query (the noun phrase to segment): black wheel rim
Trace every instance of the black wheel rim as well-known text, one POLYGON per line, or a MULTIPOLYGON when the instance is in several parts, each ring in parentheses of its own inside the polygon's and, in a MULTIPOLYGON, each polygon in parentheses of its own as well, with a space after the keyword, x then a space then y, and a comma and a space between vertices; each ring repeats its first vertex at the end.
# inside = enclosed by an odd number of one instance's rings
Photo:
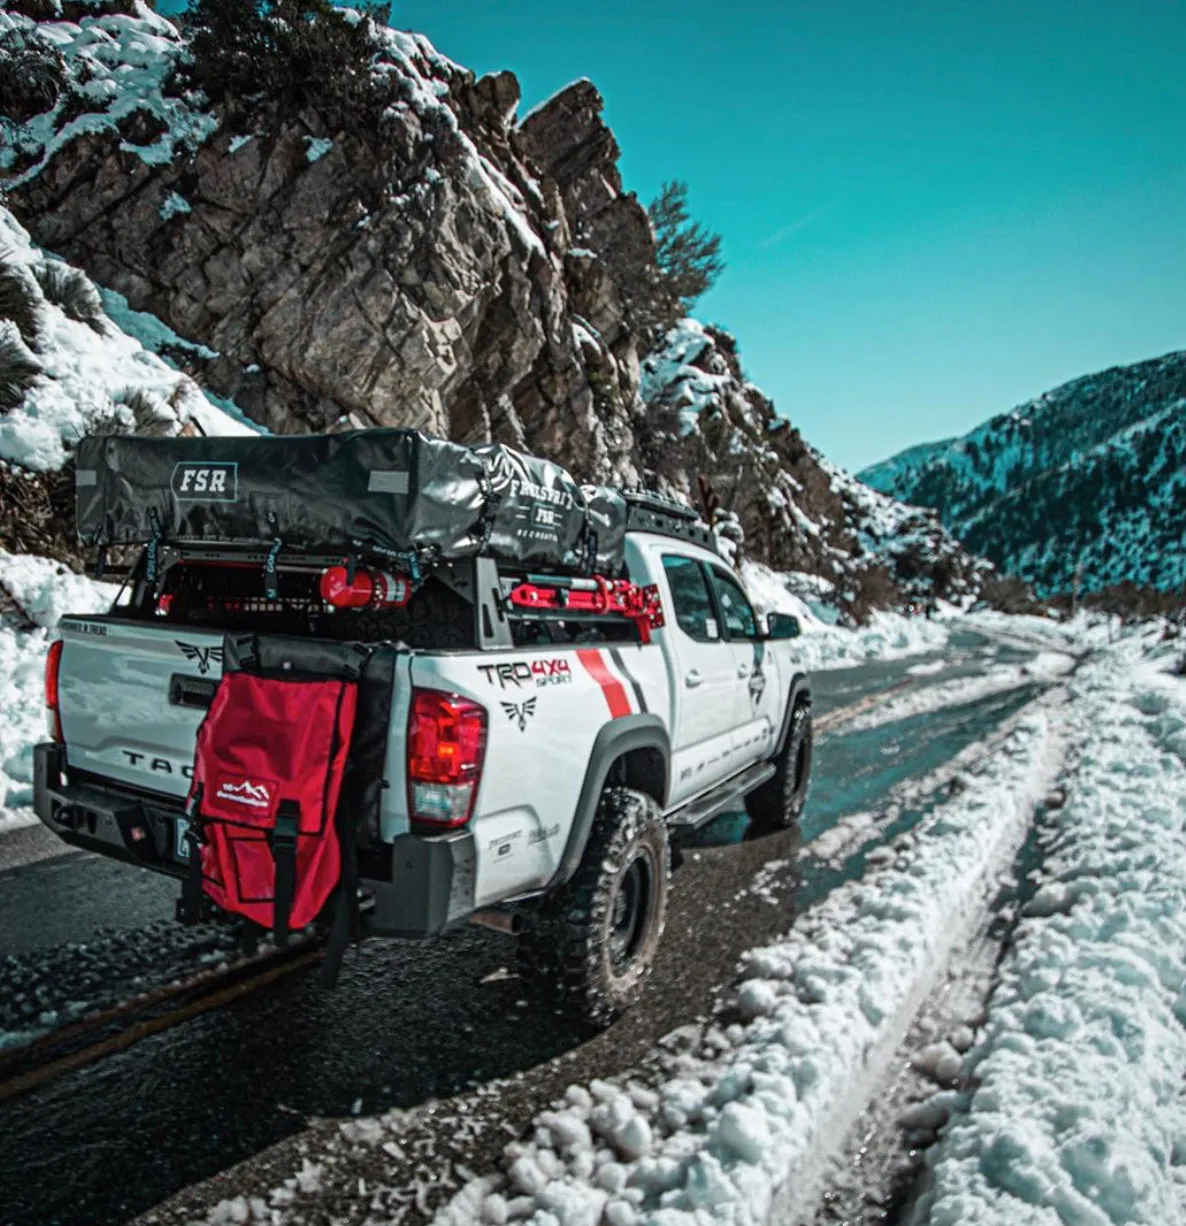
POLYGON ((805 783, 806 779, 808 744, 805 737, 800 743, 796 757, 794 775, 794 794, 799 794, 805 783))
POLYGON ((611 963, 615 972, 620 974, 629 968, 645 938, 653 893, 653 875, 649 858, 640 851, 628 865, 619 879, 612 906, 610 940, 611 963))

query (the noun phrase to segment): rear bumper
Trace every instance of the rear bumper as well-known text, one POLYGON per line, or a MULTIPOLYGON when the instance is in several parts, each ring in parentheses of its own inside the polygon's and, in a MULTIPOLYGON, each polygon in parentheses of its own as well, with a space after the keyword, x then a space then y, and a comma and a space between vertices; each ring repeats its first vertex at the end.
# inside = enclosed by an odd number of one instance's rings
MULTIPOLYGON (((474 838, 468 831, 428 838, 410 835, 399 836, 389 845, 360 853, 360 885, 364 895, 363 924, 366 935, 417 940, 433 936, 468 921, 474 910, 476 859, 474 838)), ((181 805, 151 799, 107 785, 66 782, 66 760, 63 746, 45 742, 35 747, 34 808, 40 820, 66 843, 182 880, 189 869, 174 856, 177 822, 182 813, 181 805)))
POLYGON ((64 777, 66 763, 63 746, 45 742, 34 748, 34 808, 42 823, 69 844, 178 878, 185 876, 185 864, 174 861, 171 852, 179 808, 157 803, 128 792, 89 783, 66 784, 64 777))

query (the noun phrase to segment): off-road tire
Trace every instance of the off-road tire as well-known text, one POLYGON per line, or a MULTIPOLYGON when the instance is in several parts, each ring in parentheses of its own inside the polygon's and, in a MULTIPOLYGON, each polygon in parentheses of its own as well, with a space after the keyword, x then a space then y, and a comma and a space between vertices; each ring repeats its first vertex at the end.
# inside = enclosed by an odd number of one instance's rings
POLYGON ((592 1029, 603 1029, 640 999, 653 966, 665 923, 670 860, 667 828, 657 802, 645 794, 625 788, 611 788, 603 792, 583 859, 572 880, 524 917, 517 948, 518 972, 540 1004, 592 1029))
POLYGON ((805 805, 809 788, 813 747, 813 737, 810 707, 801 701, 793 710, 786 743, 775 760, 776 774, 747 796, 744 804, 755 828, 770 832, 795 828, 805 805))

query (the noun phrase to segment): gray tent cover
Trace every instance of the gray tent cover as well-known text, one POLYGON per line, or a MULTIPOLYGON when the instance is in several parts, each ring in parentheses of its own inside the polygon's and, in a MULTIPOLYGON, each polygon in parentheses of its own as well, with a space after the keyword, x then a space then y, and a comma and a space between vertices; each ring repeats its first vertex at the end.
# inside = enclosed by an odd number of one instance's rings
POLYGON ((414 553, 423 561, 487 555, 506 563, 547 570, 616 574, 622 568, 628 504, 619 490, 580 484, 561 466, 498 444, 468 447, 403 429, 375 429, 324 435, 185 438, 85 437, 77 447, 77 514, 80 539, 90 545, 142 544, 154 540, 186 544, 281 545, 287 550, 370 553, 392 557, 414 553))

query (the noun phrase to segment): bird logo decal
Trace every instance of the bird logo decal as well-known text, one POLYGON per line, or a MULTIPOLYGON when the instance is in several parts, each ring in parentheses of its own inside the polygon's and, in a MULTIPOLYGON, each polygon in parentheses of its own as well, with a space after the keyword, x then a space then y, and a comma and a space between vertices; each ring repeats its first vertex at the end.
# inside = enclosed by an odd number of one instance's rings
POLYGON ((537 699, 533 697, 521 703, 515 703, 503 701, 501 704, 509 719, 513 722, 517 722, 520 732, 525 732, 529 718, 533 716, 536 709, 537 699))
POLYGON ((176 644, 186 658, 196 663, 199 673, 203 675, 208 673, 212 663, 221 664, 223 659, 223 650, 221 646, 214 646, 203 648, 177 640, 176 644))

